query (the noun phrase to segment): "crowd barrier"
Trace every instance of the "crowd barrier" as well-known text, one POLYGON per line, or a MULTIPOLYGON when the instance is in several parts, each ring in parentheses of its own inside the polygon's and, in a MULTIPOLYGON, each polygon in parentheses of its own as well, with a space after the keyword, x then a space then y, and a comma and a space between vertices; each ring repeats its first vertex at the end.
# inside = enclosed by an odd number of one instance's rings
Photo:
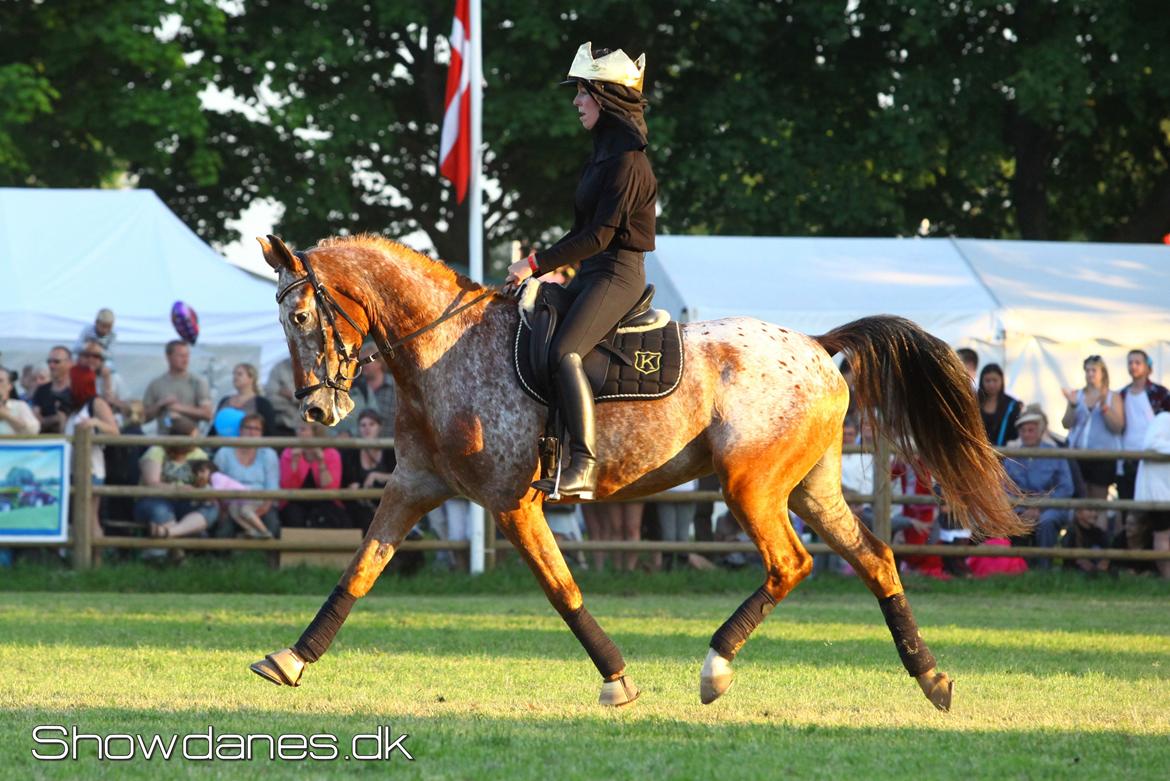
MULTIPOLYGON (((92 445, 137 447, 194 445, 200 447, 331 447, 339 449, 393 448, 394 439, 362 440, 343 438, 313 438, 275 437, 249 438, 95 434, 91 429, 82 429, 70 438, 73 445, 69 545, 75 569, 91 568, 96 548, 180 548, 188 550, 247 550, 324 553, 353 552, 352 543, 204 538, 95 537, 88 521, 95 497, 132 497, 191 498, 191 492, 168 487, 93 485, 89 453, 92 445)), ((1152 561, 1170 559, 1170 551, 1107 549, 1012 547, 1009 554, 1000 546, 903 545, 891 545, 896 556, 918 555, 994 557, 1008 555, 1030 558, 1084 558, 1123 561, 1152 561)), ((936 496, 894 494, 885 472, 877 465, 888 463, 889 449, 881 440, 873 451, 875 468, 873 495, 848 494, 849 502, 871 503, 874 511, 874 534, 889 543, 891 510, 896 505, 939 504, 936 496)), ((648 541, 581 541, 560 543, 562 551, 661 552, 716 554, 757 551, 753 544, 745 542, 670 542, 648 541)), ((208 499, 351 500, 380 498, 383 489, 321 489, 228 491, 201 489, 198 497, 208 499)), ((1077 450, 1046 448, 1000 449, 1007 457, 1082 460, 1120 459, 1170 463, 1170 454, 1138 451, 1077 450)), ((1040 496, 1017 499, 1016 506, 1149 511, 1170 509, 1170 502, 1093 499, 1060 499, 1040 496)), ((672 491, 625 501, 652 502, 722 502, 720 491, 672 491)), ((485 519, 485 557, 489 568, 510 544, 495 534, 493 521, 485 519)), ((420 540, 403 542, 401 550, 467 550, 468 541, 420 540)), ((0 547, 60 547, 60 543, 14 542, 0 547)), ((814 555, 833 552, 826 544, 811 543, 804 546, 814 555)), ((871 452, 856 446, 846 446, 845 453, 871 452)))

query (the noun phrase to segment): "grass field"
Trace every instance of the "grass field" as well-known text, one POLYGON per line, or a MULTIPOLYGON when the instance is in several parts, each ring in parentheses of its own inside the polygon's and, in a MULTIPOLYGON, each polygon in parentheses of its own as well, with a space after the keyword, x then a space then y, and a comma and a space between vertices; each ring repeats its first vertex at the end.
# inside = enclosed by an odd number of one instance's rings
MULTIPOLYGON (((928 642, 957 683, 953 713, 936 713, 902 670, 875 603, 856 582, 828 579, 806 583, 773 613, 736 660, 737 681, 725 698, 706 708, 698 703, 697 678, 710 634, 751 589, 710 594, 708 579, 598 580, 587 604, 622 649, 643 696, 634 706, 614 712, 595 705, 600 680, 577 643, 522 573, 494 574, 478 581, 476 592, 496 585, 502 595, 411 594, 427 584, 392 583, 358 605, 328 656, 308 670, 301 689, 276 688, 247 672, 248 662, 295 639, 328 589, 303 594, 125 593, 79 590, 34 591, 31 586, 94 588, 104 581, 16 571, 0 603, 0 778, 330 777, 358 772, 410 778, 1084 778, 1168 778, 1170 766, 1170 594, 1164 585, 1143 579, 1087 582, 1054 577, 1029 594, 1028 583, 911 584, 908 592, 928 642), (90 747, 77 762, 44 763, 33 760, 31 729, 38 724, 76 725, 87 733, 187 734, 200 732, 338 734, 346 750, 351 736, 388 724, 416 760, 377 762, 98 761, 90 747)), ((189 581, 224 581, 185 567, 189 581)), ((306 571, 309 589, 332 576, 306 571)), ((116 589, 118 567, 106 567, 105 581, 116 589)), ((754 583, 751 573, 733 573, 735 585, 754 583)), ((136 582, 136 569, 126 568, 121 583, 136 582)))

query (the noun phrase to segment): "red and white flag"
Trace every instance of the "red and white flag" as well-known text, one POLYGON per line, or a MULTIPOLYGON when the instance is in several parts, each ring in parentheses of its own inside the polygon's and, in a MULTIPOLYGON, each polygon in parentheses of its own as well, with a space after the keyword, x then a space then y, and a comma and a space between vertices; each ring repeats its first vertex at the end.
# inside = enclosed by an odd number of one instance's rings
POLYGON ((446 89, 445 112, 441 133, 440 152, 440 174, 455 184, 457 203, 461 203, 466 196, 471 169, 470 81, 471 65, 471 48, 468 0, 456 0, 454 20, 449 40, 451 52, 446 89))

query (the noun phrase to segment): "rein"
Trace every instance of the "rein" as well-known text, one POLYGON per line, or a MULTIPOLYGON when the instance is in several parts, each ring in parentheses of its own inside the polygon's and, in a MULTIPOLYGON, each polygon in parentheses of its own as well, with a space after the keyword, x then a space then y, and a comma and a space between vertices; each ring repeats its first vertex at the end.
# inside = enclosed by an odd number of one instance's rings
MULTIPOLYGON (((340 314, 356 332, 363 333, 357 324, 339 304, 332 294, 318 279, 306 253, 298 250, 295 255, 305 267, 306 275, 294 280, 276 293, 276 301, 279 305, 289 292, 302 285, 309 285, 316 298, 317 306, 332 329, 334 347, 341 359, 336 376, 328 377, 316 384, 297 389, 293 396, 298 400, 323 387, 350 393, 353 381, 361 374, 362 367, 374 361, 378 355, 372 354, 363 359, 359 358, 358 349, 351 353, 346 347, 337 330, 335 314, 340 314), (344 369, 349 366, 354 366, 353 374, 347 374, 344 369)), ((390 343, 374 335, 374 339, 380 355, 388 362, 395 356, 395 349, 429 331, 497 291, 493 288, 488 288, 469 302, 443 313, 439 318, 427 325, 390 343)), ((325 344, 324 325, 319 321, 318 326, 325 344)))

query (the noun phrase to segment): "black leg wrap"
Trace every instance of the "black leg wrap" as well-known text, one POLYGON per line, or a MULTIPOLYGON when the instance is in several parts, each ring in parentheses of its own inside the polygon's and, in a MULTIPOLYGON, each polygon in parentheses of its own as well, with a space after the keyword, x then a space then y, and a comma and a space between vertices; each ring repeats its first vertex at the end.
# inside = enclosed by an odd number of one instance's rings
POLYGON ((307 663, 316 662, 328 649, 357 599, 344 590, 341 586, 336 586, 311 623, 292 649, 307 663))
POLYGON ((879 599, 879 603, 903 664, 910 676, 916 677, 936 667, 937 662, 922 638, 903 592, 885 598, 879 599))
POLYGON ((606 633, 601 628, 586 608, 582 607, 577 610, 562 617, 567 625, 585 649, 601 675, 606 681, 615 679, 624 671, 625 665, 620 651, 606 633))
POLYGON ((715 651, 728 660, 732 660, 754 630, 770 614, 777 602, 763 586, 756 590, 713 635, 710 645, 715 651))

